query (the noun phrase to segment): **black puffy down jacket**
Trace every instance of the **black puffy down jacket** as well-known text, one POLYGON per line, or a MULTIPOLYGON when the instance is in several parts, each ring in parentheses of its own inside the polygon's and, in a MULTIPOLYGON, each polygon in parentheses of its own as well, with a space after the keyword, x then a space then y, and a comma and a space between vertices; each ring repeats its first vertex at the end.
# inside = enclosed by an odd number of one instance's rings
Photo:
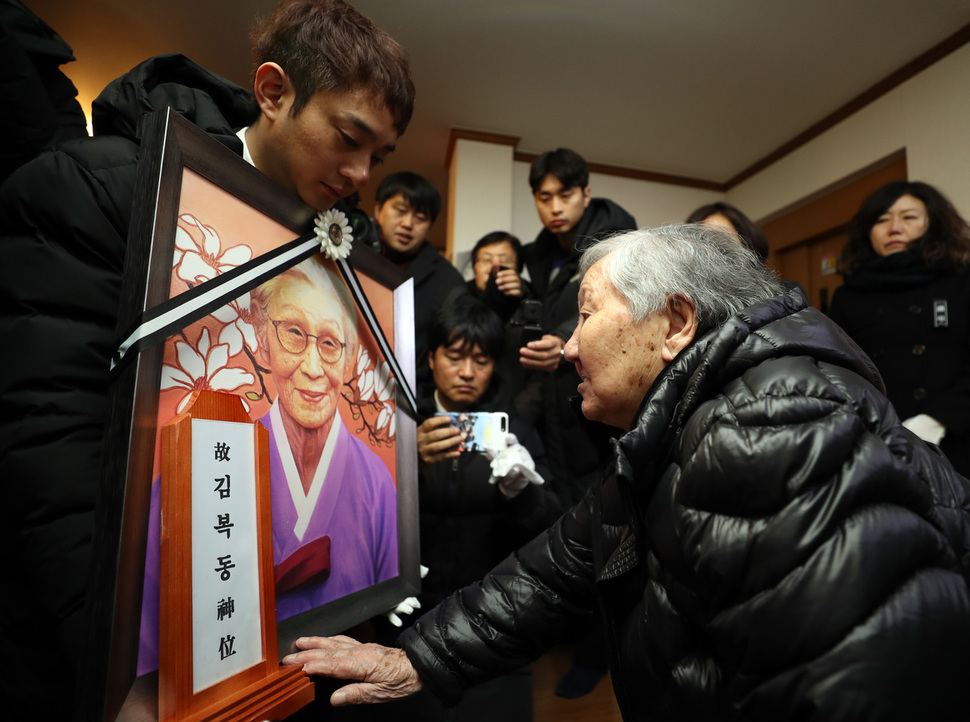
POLYGON ((970 492, 941 454, 901 427, 873 367, 843 332, 794 293, 758 303, 685 349, 661 374, 644 399, 634 428, 617 442, 614 463, 599 484, 551 530, 500 564, 482 583, 465 588, 422 617, 400 640, 426 685, 444 699, 456 699, 465 686, 536 657, 600 603, 608 628, 613 686, 625 720, 881 720, 956 719, 966 717, 964 687, 970 675, 970 543, 970 492))
POLYGON ((171 106, 241 155, 242 146, 233 131, 249 121, 249 92, 207 72, 181 55, 149 59, 107 87, 94 105, 95 137, 68 142, 22 166, 0 188, 0 333, 4 346, 4 369, 0 377, 0 482, 4 499, 0 507, 0 566, 5 577, 0 602, 0 693, 8 719, 35 719, 39 703, 49 718, 69 718, 79 655, 91 554, 91 537, 107 401, 109 360, 115 337, 115 326, 139 149, 139 118, 155 110, 171 106), (56 664, 30 664, 40 651, 56 664))

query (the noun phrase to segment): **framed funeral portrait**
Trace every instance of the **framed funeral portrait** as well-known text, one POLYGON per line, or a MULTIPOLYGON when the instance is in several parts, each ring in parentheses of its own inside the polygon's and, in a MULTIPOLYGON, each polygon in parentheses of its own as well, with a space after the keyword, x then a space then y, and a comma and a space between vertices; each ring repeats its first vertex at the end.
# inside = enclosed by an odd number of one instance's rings
POLYGON ((414 347, 412 283, 395 267, 367 248, 352 248, 352 229, 344 214, 319 215, 174 111, 154 113, 146 124, 119 313, 119 349, 114 361, 97 536, 88 675, 81 691, 89 717, 99 719, 151 719, 157 686, 160 593, 167 583, 161 574, 162 428, 183 412, 200 390, 235 395, 249 419, 267 429, 275 595, 279 656, 287 654, 297 636, 336 634, 389 609, 419 590, 415 426, 413 417, 414 347))

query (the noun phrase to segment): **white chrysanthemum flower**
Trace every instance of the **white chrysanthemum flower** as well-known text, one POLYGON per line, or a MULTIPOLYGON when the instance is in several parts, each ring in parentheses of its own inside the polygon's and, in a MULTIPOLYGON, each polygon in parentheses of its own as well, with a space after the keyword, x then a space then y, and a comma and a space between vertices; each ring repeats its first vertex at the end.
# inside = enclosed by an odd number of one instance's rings
POLYGON ((319 212, 314 222, 316 235, 321 247, 321 252, 332 260, 345 259, 350 253, 353 239, 352 230, 346 215, 341 211, 332 209, 325 212, 319 212))

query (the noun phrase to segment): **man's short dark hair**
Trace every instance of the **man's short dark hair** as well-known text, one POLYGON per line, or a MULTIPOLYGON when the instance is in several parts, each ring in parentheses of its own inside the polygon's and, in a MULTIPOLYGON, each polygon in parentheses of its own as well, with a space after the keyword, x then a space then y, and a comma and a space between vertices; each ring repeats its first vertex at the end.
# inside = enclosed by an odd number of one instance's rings
POLYGON ((276 62, 294 85, 295 97, 291 112, 296 116, 318 91, 347 92, 364 89, 380 97, 393 117, 398 134, 403 134, 412 116, 415 91, 409 68, 408 55, 402 46, 361 13, 341 0, 282 0, 275 12, 255 25, 250 33, 255 69, 267 62, 276 62))
POLYGON ((524 262, 522 255, 523 246, 519 238, 510 233, 503 231, 494 231, 487 234, 478 240, 471 251, 471 264, 477 263, 479 251, 484 247, 504 242, 509 243, 516 255, 516 272, 522 273, 524 262))
POLYGON ((504 349, 504 327, 498 315, 476 298, 464 292, 452 303, 444 304, 433 314, 428 331, 428 349, 432 355, 441 347, 449 347, 460 340, 462 350, 469 350, 477 345, 485 354, 495 360, 500 358, 504 349))
POLYGON ((438 216, 441 208, 441 196, 432 184, 421 175, 411 172, 399 172, 388 175, 380 182, 375 193, 375 200, 378 205, 382 205, 387 201, 399 194, 403 195, 410 205, 418 212, 427 214, 433 223, 438 216))
POLYGON ((553 151, 547 151, 534 160, 530 168, 529 183, 533 193, 538 192, 544 178, 550 174, 559 180, 565 190, 576 187, 584 189, 588 186, 589 172, 586 162, 579 154, 567 148, 558 148, 553 151))

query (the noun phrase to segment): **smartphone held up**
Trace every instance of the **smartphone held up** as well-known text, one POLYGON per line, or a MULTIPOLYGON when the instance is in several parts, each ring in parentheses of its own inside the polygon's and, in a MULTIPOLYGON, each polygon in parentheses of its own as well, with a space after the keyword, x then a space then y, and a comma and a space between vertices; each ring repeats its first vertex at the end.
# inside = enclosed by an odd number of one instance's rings
POLYGON ((437 416, 450 416, 452 425, 458 428, 461 440, 459 451, 466 452, 484 452, 489 449, 497 452, 506 446, 506 435, 509 429, 508 416, 505 412, 438 412, 437 416))

